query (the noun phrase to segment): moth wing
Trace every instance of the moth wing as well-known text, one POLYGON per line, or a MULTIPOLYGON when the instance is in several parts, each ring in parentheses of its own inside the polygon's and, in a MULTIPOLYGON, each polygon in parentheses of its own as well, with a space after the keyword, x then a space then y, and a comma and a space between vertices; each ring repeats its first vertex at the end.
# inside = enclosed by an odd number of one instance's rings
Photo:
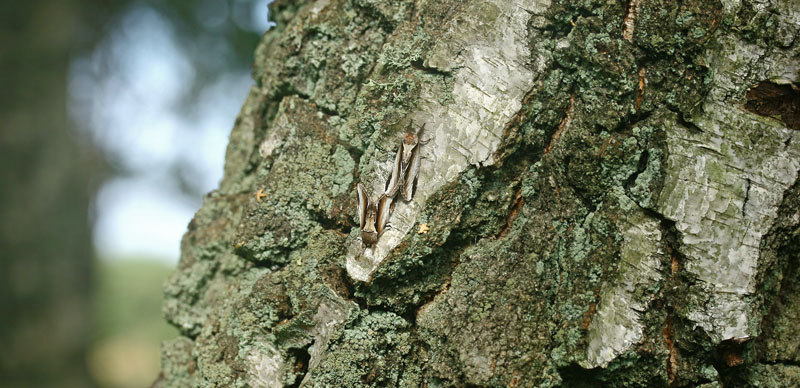
POLYGON ((409 165, 414 153, 418 147, 418 143, 415 136, 410 135, 414 137, 410 143, 408 137, 403 141, 401 142, 402 154, 402 164, 403 168, 407 169, 409 165))
POLYGON ((389 197, 394 197, 402 184, 402 149, 403 147, 402 142, 398 149, 389 179, 386 185, 385 194, 389 197))
POLYGON ((377 215, 376 226, 377 232, 380 237, 384 230, 389 217, 390 216, 393 199, 389 196, 387 194, 383 194, 378 200, 377 209, 377 215))
POLYGON ((410 160, 405 172, 403 190, 403 197, 405 201, 410 201, 413 197, 416 188, 416 184, 420 165, 419 147, 414 147, 410 160))
POLYGON ((363 230, 364 228, 367 208, 368 204, 367 203, 367 197, 366 190, 360 182, 357 186, 358 215, 360 224, 360 228, 363 230))

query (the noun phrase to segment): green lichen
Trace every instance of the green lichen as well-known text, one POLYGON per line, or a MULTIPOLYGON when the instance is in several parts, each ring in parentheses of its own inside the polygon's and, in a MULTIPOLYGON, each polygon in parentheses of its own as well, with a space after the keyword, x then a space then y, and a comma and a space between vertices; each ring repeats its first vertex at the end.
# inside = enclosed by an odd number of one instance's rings
POLYGON ((177 337, 177 338, 165 341, 162 345, 161 351, 162 355, 161 373, 158 380, 153 386, 157 388, 178 386, 186 384, 194 386, 199 386, 200 380, 195 361, 192 354, 193 343, 191 339, 184 337, 177 337))
POLYGON ((325 122, 319 120, 311 105, 301 99, 289 98, 284 101, 277 117, 288 136, 280 142, 281 155, 270 161, 269 173, 261 186, 248 203, 244 219, 239 225, 235 240, 238 253, 252 261, 284 264, 287 259, 286 253, 307 243, 308 236, 319 231, 319 224, 348 224, 350 218, 338 211, 348 199, 353 182, 354 161, 346 149, 325 133, 330 131, 325 122), (293 121, 291 117, 302 117, 304 121, 293 121), (282 177, 292 177, 291 181, 287 181, 282 177))
POLYGON ((377 62, 378 64, 376 71, 383 73, 384 72, 402 71, 407 69, 415 62, 421 61, 424 56, 425 50, 430 44, 430 36, 423 30, 409 33, 410 40, 404 34, 403 39, 392 42, 384 46, 383 51, 379 54, 377 62))
POLYGON ((406 358, 411 354, 412 348, 411 333, 409 332, 410 324, 402 318, 392 313, 379 311, 370 313, 362 311, 351 316, 350 320, 344 330, 334 338, 324 360, 320 364, 310 375, 306 385, 310 387, 330 387, 334 386, 367 387, 401 386, 399 382, 410 378, 402 373, 407 362, 406 358))
POLYGON ((634 37, 635 42, 644 49, 669 55, 680 54, 698 49, 708 42, 722 19, 722 5, 721 1, 704 2, 696 1, 679 3, 658 0, 660 1, 641 2, 641 12, 638 16, 634 37))

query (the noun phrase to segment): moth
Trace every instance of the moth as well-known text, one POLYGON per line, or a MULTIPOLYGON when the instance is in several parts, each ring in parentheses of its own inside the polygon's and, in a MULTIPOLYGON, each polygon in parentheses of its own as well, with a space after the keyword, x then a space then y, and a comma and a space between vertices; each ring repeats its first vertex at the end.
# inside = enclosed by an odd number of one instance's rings
POLYGON ((389 197, 394 198, 394 197, 398 191, 403 185, 404 174, 403 173, 403 163, 402 144, 398 148, 394 163, 388 180, 387 181, 385 191, 385 195, 389 197))
POLYGON ((375 201, 368 197, 366 190, 360 182, 357 187, 358 211, 360 226, 362 233, 362 240, 365 245, 374 245, 385 229, 390 214, 390 210, 393 199, 384 193, 375 201))
POLYGON ((398 149, 393 166, 392 171, 386 185, 385 194, 389 197, 393 198, 398 191, 402 191, 403 198, 406 202, 411 200, 416 189, 417 179, 420 166, 420 144, 424 144, 428 142, 421 142, 419 136, 425 128, 425 124, 415 133, 407 132, 398 149))

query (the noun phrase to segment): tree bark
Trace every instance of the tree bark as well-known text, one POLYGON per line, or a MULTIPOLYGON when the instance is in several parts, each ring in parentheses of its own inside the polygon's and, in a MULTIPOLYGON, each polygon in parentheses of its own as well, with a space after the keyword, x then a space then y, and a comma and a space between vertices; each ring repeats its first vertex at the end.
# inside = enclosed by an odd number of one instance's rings
POLYGON ((165 315, 183 334, 163 346, 163 371, 155 386, 351 387, 750 386, 791 386, 800 384, 800 285, 800 219, 798 81, 800 8, 796 1, 688 1, 640 0, 578 3, 564 0, 393 2, 319 0, 315 2, 276 1, 270 10, 278 26, 266 34, 255 55, 255 83, 231 133, 224 178, 218 190, 209 194, 184 236, 180 266, 165 286, 165 315), (373 248, 362 246, 354 189, 359 182, 376 195, 382 191, 404 133, 423 126, 418 188, 411 202, 396 200, 388 229, 373 248))

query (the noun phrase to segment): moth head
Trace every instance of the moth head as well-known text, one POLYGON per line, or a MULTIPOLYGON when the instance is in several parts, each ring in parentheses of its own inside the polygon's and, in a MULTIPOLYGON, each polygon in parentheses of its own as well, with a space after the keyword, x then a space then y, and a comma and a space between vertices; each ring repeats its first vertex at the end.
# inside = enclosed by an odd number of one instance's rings
POLYGON ((413 142, 409 143, 407 140, 409 139, 408 134, 402 144, 402 157, 403 165, 407 165, 411 159, 413 152, 417 145, 416 139, 416 135, 412 134, 413 138, 413 142))
MULTIPOLYGON (((420 142, 420 136, 426 127, 424 123, 415 133, 408 130, 407 131, 402 142, 403 162, 404 166, 408 164, 411 159, 412 154, 417 147, 420 142)), ((409 124, 409 130, 411 125, 409 124)))
POLYGON ((406 133, 403 140, 405 144, 412 145, 417 143, 417 135, 409 132, 410 133, 406 133))

